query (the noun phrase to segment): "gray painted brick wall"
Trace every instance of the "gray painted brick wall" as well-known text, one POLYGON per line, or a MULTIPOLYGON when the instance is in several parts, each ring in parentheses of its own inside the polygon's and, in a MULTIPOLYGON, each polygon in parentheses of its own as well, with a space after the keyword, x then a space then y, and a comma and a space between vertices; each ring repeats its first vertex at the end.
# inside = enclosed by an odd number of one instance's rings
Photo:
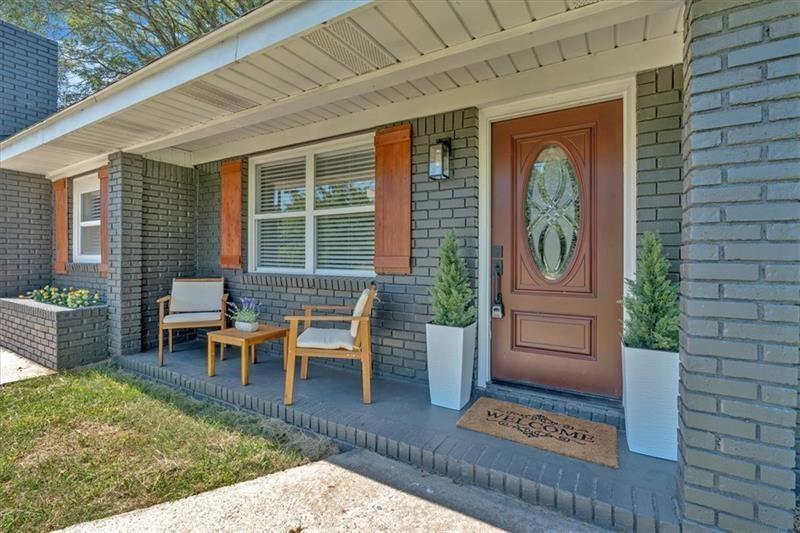
MULTIPOLYGON (((425 325, 431 315, 428 292, 435 276, 441 239, 450 228, 456 232, 475 283, 477 268, 477 151, 477 110, 472 108, 413 120, 412 173, 412 274, 405 276, 380 276, 376 278, 380 301, 375 306, 373 335, 374 367, 377 374, 398 376, 415 380, 426 380, 425 325), (441 138, 452 138, 453 157, 452 162, 453 178, 437 182, 428 179, 427 170, 429 144, 441 138)), ((250 274, 225 270, 227 289, 233 297, 254 296, 262 301, 262 320, 280 322, 283 316, 299 312, 305 303, 352 305, 369 280, 277 275, 250 274)), ((219 260, 219 162, 198 166, 198 206, 204 210, 198 218, 198 276, 220 275, 219 260)), ((278 344, 267 348, 278 355, 278 344)), ((243 236, 247 229, 246 218, 243 222, 243 236)), ((243 187, 246 205, 246 181, 243 187)), ((246 262, 246 244, 243 256, 246 262)))
POLYGON ((51 182, 42 176, 0 169, 0 251, 0 296, 17 296, 21 293, 43 286, 51 282, 51 247, 52 239, 51 182))
MULTIPOLYGON (((194 277, 196 272, 197 250, 197 191, 196 170, 144 159, 143 164, 142 197, 142 280, 141 295, 142 317, 142 344, 146 349, 157 345, 158 317, 157 299, 170 293, 172 278, 177 277, 194 277)), ((174 335, 174 341, 179 342, 191 336, 193 332, 179 329, 174 335)))
POLYGON ((58 46, 55 42, 0 20, 0 141, 55 112, 57 107, 57 64, 58 46))
MULTIPOLYGON (((477 156, 477 110, 468 109, 413 120, 413 236, 413 268, 411 276, 381 276, 377 277, 381 300, 375 308, 375 365, 377 373, 421 380, 427 379, 424 325, 431 317, 428 293, 436 272, 440 239, 450 229, 456 231, 473 278, 473 285, 477 288, 477 156), (448 137, 453 139, 453 179, 437 182, 427 178, 428 148, 431 142, 448 137)), ((640 136, 639 214, 638 233, 655 229, 661 233, 674 264, 674 273, 677 278, 680 236, 680 192, 681 176, 680 141, 682 78, 679 67, 669 67, 639 76, 639 122, 646 125, 650 116, 669 119, 669 129, 661 122, 640 136)), ((250 296, 259 298, 263 303, 262 320, 280 322, 287 313, 298 312, 303 303, 352 304, 367 281, 298 276, 246 274, 236 271, 224 271, 231 297, 250 296)), ((197 203, 204 213, 197 220, 197 275, 202 276, 223 275, 219 265, 219 162, 198 166, 197 203)), ((246 181, 243 188, 243 205, 247 205, 246 181)), ((243 219, 243 234, 246 240, 247 224, 243 219)), ((269 349, 277 355, 278 345, 269 349)), ((246 262, 246 244, 242 252, 246 262)))
POLYGON ((681 148, 683 65, 678 65, 637 73, 637 237, 648 231, 653 231, 659 234, 664 244, 664 250, 671 263, 670 274, 678 279, 680 269, 682 166, 681 148))
POLYGON ((687 526, 705 526, 737 531, 790 530, 793 525, 797 486, 798 378, 800 335, 800 146, 796 132, 800 131, 800 48, 798 44, 800 5, 795 1, 736 1, 696 0, 687 2, 685 46, 686 68, 684 111, 684 192, 681 332, 680 489, 687 526))
MULTIPOLYGON (((74 223, 73 217, 74 205, 73 200, 74 180, 85 175, 75 176, 67 179, 68 216, 67 220, 68 234, 68 253, 67 274, 52 273, 52 283, 59 287, 68 287, 83 288, 100 293, 104 299, 106 291, 106 280, 100 275, 97 264, 85 263, 73 263, 74 223)), ((53 248, 53 259, 55 253, 53 248)))

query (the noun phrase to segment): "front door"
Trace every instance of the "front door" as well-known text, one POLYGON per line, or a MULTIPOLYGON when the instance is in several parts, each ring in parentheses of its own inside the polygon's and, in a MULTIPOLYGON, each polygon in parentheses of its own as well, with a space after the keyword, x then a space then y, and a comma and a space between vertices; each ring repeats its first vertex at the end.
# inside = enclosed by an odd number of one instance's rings
POLYGON ((617 100, 494 123, 492 127, 492 264, 494 302, 502 299, 505 311, 502 318, 493 318, 491 367, 493 379, 616 397, 621 396, 621 370, 620 339, 623 285, 623 167, 622 102, 617 100))

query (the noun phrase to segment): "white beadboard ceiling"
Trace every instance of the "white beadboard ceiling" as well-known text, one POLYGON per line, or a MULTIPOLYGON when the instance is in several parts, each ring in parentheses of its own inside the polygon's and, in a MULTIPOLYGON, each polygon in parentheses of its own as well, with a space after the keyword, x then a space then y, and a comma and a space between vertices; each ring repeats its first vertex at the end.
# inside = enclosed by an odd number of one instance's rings
POLYGON ((194 79, 73 130, 64 129, 63 134, 3 160, 2 149, 26 131, 0 144, 0 166, 54 176, 118 150, 149 154, 183 153, 187 162, 202 163, 204 150, 267 134, 273 134, 403 102, 413 107, 415 99, 488 82, 493 80, 672 35, 681 32, 682 2, 667 0, 602 0, 390 0, 373 2, 194 79), (615 22, 601 27, 583 19, 594 17, 615 22))

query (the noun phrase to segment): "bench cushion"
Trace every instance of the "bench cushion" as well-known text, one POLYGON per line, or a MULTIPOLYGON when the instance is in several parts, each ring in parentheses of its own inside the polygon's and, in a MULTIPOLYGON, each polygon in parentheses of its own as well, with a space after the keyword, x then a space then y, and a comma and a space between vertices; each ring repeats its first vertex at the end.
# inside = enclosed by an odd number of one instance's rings
POLYGON ((220 311, 216 312, 195 312, 171 314, 165 316, 162 323, 169 324, 175 324, 197 322, 205 322, 220 321, 220 311))
POLYGON ((297 338, 297 346, 301 348, 337 349, 354 350, 354 339, 347 330, 311 327, 303 331, 297 338))

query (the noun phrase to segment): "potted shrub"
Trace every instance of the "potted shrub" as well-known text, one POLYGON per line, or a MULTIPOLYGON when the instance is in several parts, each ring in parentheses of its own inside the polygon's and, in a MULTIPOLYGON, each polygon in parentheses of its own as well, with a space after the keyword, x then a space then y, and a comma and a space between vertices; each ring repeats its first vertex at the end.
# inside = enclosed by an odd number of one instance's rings
POLYGON ((234 322, 234 327, 239 330, 245 332, 253 332, 258 330, 259 325, 258 320, 260 309, 260 303, 254 298, 241 297, 239 306, 232 302, 228 304, 230 311, 228 315, 234 322))
POLYGON ((626 280, 628 293, 624 299, 626 314, 623 339, 623 401, 628 445, 631 451, 665 459, 677 460, 678 394, 679 369, 678 342, 679 311, 677 286, 668 277, 669 264, 664 255, 660 238, 654 232, 643 235, 641 255, 638 264, 635 280, 626 280))
POLYGON ((459 253, 455 234, 451 232, 446 237, 441 249, 440 266, 435 285, 431 290, 432 304, 434 312, 434 320, 426 325, 428 376, 431 404, 453 409, 461 409, 469 400, 471 395, 476 331, 474 296, 465 262, 459 253))

